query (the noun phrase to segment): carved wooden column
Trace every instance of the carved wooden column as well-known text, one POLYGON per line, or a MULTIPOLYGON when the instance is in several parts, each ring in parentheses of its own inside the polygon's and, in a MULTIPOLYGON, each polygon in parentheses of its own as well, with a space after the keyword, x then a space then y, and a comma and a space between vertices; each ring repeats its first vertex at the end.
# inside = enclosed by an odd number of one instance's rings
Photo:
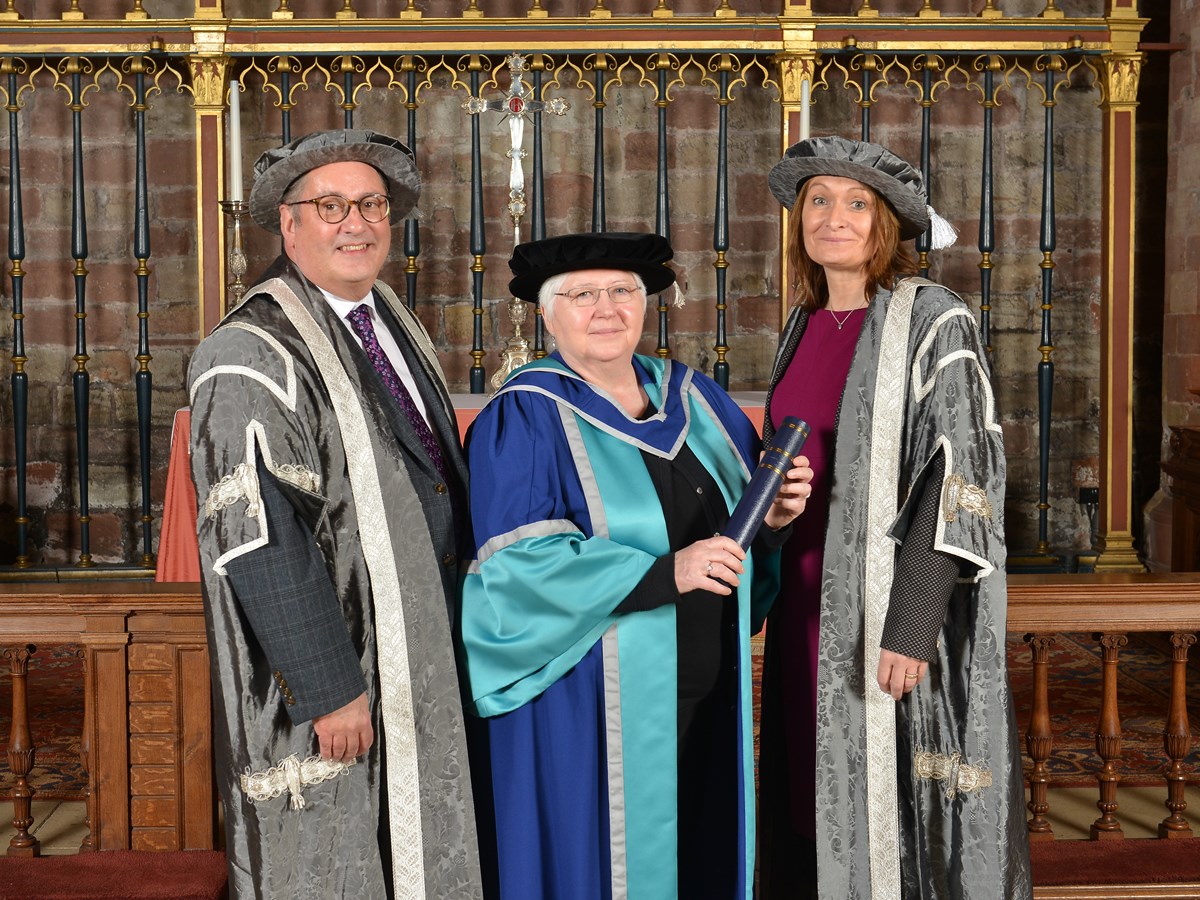
POLYGON ((1030 716, 1026 736, 1026 748, 1033 765, 1029 776, 1030 798, 1026 806, 1033 817, 1028 821, 1029 840, 1051 840, 1055 838, 1051 825, 1045 816, 1049 809, 1047 794, 1049 779, 1046 764, 1053 747, 1053 735, 1051 730, 1048 693, 1048 674, 1049 652, 1055 641, 1052 634, 1026 634, 1023 639, 1030 645, 1032 657, 1033 691, 1030 716))
POLYGON ((1128 643, 1127 635, 1107 633, 1098 636, 1102 652, 1102 701, 1096 737, 1097 753, 1103 761, 1102 769, 1097 775, 1101 797, 1096 804, 1102 815, 1090 826, 1091 840, 1123 839, 1124 835, 1120 824, 1115 815, 1119 806, 1115 793, 1121 776, 1116 767, 1121 755, 1122 738, 1118 703, 1117 672, 1120 648, 1128 643))
POLYGON ((1138 18, 1136 4, 1129 0, 1110 0, 1111 52, 1103 56, 1097 66, 1102 90, 1103 126, 1101 360, 1100 462, 1101 466, 1097 571, 1144 571, 1133 542, 1132 476, 1133 320, 1135 156, 1137 92, 1143 55, 1137 51, 1139 36, 1147 20, 1138 18))
MULTIPOLYGON (((94 796, 92 789, 92 718, 94 714, 91 703, 84 702, 84 717, 80 748, 80 755, 87 782, 85 789, 85 816, 84 823, 86 832, 79 849, 80 853, 92 852, 96 850, 93 831, 96 822, 94 796)), ((86 699, 92 697, 92 677, 91 668, 88 663, 88 653, 81 647, 77 652, 77 656, 82 660, 84 695, 86 699)))
POLYGON ((1196 641, 1196 634, 1175 632, 1171 638, 1173 653, 1170 708, 1164 731, 1164 747, 1170 762, 1166 775, 1168 786, 1168 798, 1165 803, 1170 814, 1158 826, 1159 838, 1189 838, 1193 836, 1189 825, 1182 815, 1187 807, 1185 795, 1187 773, 1183 765, 1183 759, 1187 756, 1190 746, 1190 731, 1187 704, 1187 662, 1188 650, 1196 641))
POLYGON ((13 827, 17 831, 10 841, 7 851, 8 856, 32 857, 40 855, 40 843, 28 830, 32 825, 31 802, 34 792, 27 779, 34 763, 36 749, 32 741, 28 718, 27 681, 28 660, 36 651, 36 645, 28 644, 23 646, 5 648, 1 655, 10 661, 12 681, 12 718, 7 757, 15 779, 13 794, 13 827))
POLYGON ((93 849, 100 850, 130 850, 129 735, 127 701, 127 645, 129 636, 125 629, 125 616, 97 614, 86 617, 85 631, 80 637, 85 653, 86 689, 85 708, 92 710, 87 716, 89 755, 88 777, 90 828, 93 849))
MULTIPOLYGON (((815 23, 811 0, 783 0, 781 22, 783 37, 783 52, 774 58, 779 72, 781 123, 781 136, 780 157, 791 144, 810 136, 810 119, 812 88, 820 56, 812 51, 815 45, 815 23)), ((785 250, 787 245, 789 214, 785 208, 781 208, 780 215, 779 269, 780 281, 780 310, 779 329, 786 321, 793 296, 789 286, 793 281, 785 250)))

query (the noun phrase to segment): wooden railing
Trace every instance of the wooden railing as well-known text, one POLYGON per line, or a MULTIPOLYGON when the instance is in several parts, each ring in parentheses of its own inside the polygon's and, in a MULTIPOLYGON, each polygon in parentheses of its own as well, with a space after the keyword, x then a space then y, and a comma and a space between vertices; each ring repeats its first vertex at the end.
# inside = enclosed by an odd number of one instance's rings
POLYGON ((1008 632, 1022 634, 1032 650, 1033 695, 1025 749, 1030 759, 1030 840, 1053 840, 1055 835, 1046 816, 1050 809, 1047 793, 1050 779, 1045 766, 1054 748, 1049 697, 1049 652, 1058 633, 1089 632, 1096 636, 1102 655, 1101 695, 1097 702, 1096 750, 1103 764, 1096 774, 1100 815, 1089 828, 1092 840, 1120 839, 1125 837, 1118 816, 1117 788, 1120 781, 1121 727, 1117 681, 1121 650, 1132 632, 1164 632, 1170 634, 1173 651, 1170 674, 1171 689, 1163 737, 1166 818, 1158 826, 1159 838, 1190 838, 1194 836, 1182 814, 1186 809, 1185 788, 1188 775, 1183 762, 1190 748, 1191 737, 1186 697, 1188 652, 1200 630, 1200 574, 1099 574, 1095 575, 1014 575, 1009 578, 1008 632))
MULTIPOLYGON (((12 666, 14 718, 7 755, 16 779, 12 821, 17 830, 6 851, 11 855, 37 855, 38 843, 30 834, 32 793, 26 782, 37 751, 28 729, 25 673, 32 644, 79 644, 85 663, 85 719, 83 748, 88 777, 87 814, 91 830, 81 849, 196 849, 213 847, 215 796, 212 774, 208 660, 199 585, 117 582, 7 585, 0 587, 0 651, 12 666)), ((1095 633, 1104 657, 1101 694, 1097 701, 1096 748, 1103 763, 1096 774, 1100 815, 1090 828, 1093 840, 1123 839, 1119 816, 1121 733, 1117 685, 1121 648, 1130 632, 1164 632, 1172 635, 1171 688, 1163 741, 1164 802, 1168 813, 1159 826, 1160 839, 1191 838, 1193 833, 1184 817, 1190 728, 1186 700, 1188 651, 1200 630, 1200 574, 1154 575, 1105 574, 1097 575, 1012 575, 1009 580, 1009 633, 1024 635, 1030 647, 1034 689, 1026 750, 1030 759, 1030 839, 1051 840, 1046 763, 1054 748, 1049 691, 1048 653, 1058 633, 1095 633)))

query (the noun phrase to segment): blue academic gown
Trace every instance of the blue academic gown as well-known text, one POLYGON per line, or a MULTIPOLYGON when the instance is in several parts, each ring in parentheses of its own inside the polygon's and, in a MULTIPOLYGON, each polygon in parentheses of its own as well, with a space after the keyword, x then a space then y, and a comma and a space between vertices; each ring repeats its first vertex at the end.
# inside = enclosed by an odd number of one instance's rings
MULTIPOLYGON (((638 421, 552 356, 519 369, 479 414, 468 439, 475 552, 464 586, 460 630, 473 710, 485 718, 493 779, 501 890, 504 900, 661 900, 677 896, 677 659, 675 605, 618 615, 613 612, 658 558, 669 553, 666 523, 641 451, 672 458, 685 443, 712 475, 731 511, 749 478, 759 443, 752 424, 712 380, 678 363, 636 355, 634 365, 657 413, 638 421)), ((749 636, 758 629, 778 586, 778 555, 752 553, 737 593, 738 727, 728 738, 737 745, 739 795, 738 826, 739 888, 736 897, 752 896, 754 813, 749 636)))

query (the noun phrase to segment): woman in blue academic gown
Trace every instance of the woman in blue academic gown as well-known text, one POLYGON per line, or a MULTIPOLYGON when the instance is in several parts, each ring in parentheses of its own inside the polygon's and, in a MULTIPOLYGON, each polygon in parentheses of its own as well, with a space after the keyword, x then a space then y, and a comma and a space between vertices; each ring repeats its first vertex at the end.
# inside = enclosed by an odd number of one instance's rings
POLYGON ((636 355, 649 294, 671 286, 670 245, 658 235, 609 233, 565 236, 519 245, 511 259, 513 295, 539 303, 557 352, 517 370, 480 413, 468 438, 475 554, 461 600, 461 636, 473 710, 484 718, 493 787, 501 895, 506 900, 749 899, 753 879, 754 811, 749 640, 776 594, 781 533, 803 508, 811 473, 803 456, 796 459, 749 554, 728 538, 718 536, 757 462, 759 438, 743 413, 714 381, 678 362, 636 355))

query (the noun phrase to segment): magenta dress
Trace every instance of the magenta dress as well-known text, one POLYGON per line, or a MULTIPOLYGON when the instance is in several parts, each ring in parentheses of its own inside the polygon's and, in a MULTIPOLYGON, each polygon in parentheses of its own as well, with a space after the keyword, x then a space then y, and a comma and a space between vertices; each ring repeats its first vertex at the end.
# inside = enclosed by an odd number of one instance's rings
POLYGON ((835 315, 825 308, 812 314, 792 360, 773 392, 770 413, 776 429, 786 415, 799 416, 811 427, 804 449, 813 469, 812 492, 804 513, 793 522, 793 533, 782 551, 782 587, 768 622, 768 629, 781 648, 780 665, 783 724, 790 795, 788 803, 793 830, 812 839, 815 829, 815 764, 816 683, 823 549, 829 507, 836 419, 840 401, 866 312, 865 308, 835 315))

